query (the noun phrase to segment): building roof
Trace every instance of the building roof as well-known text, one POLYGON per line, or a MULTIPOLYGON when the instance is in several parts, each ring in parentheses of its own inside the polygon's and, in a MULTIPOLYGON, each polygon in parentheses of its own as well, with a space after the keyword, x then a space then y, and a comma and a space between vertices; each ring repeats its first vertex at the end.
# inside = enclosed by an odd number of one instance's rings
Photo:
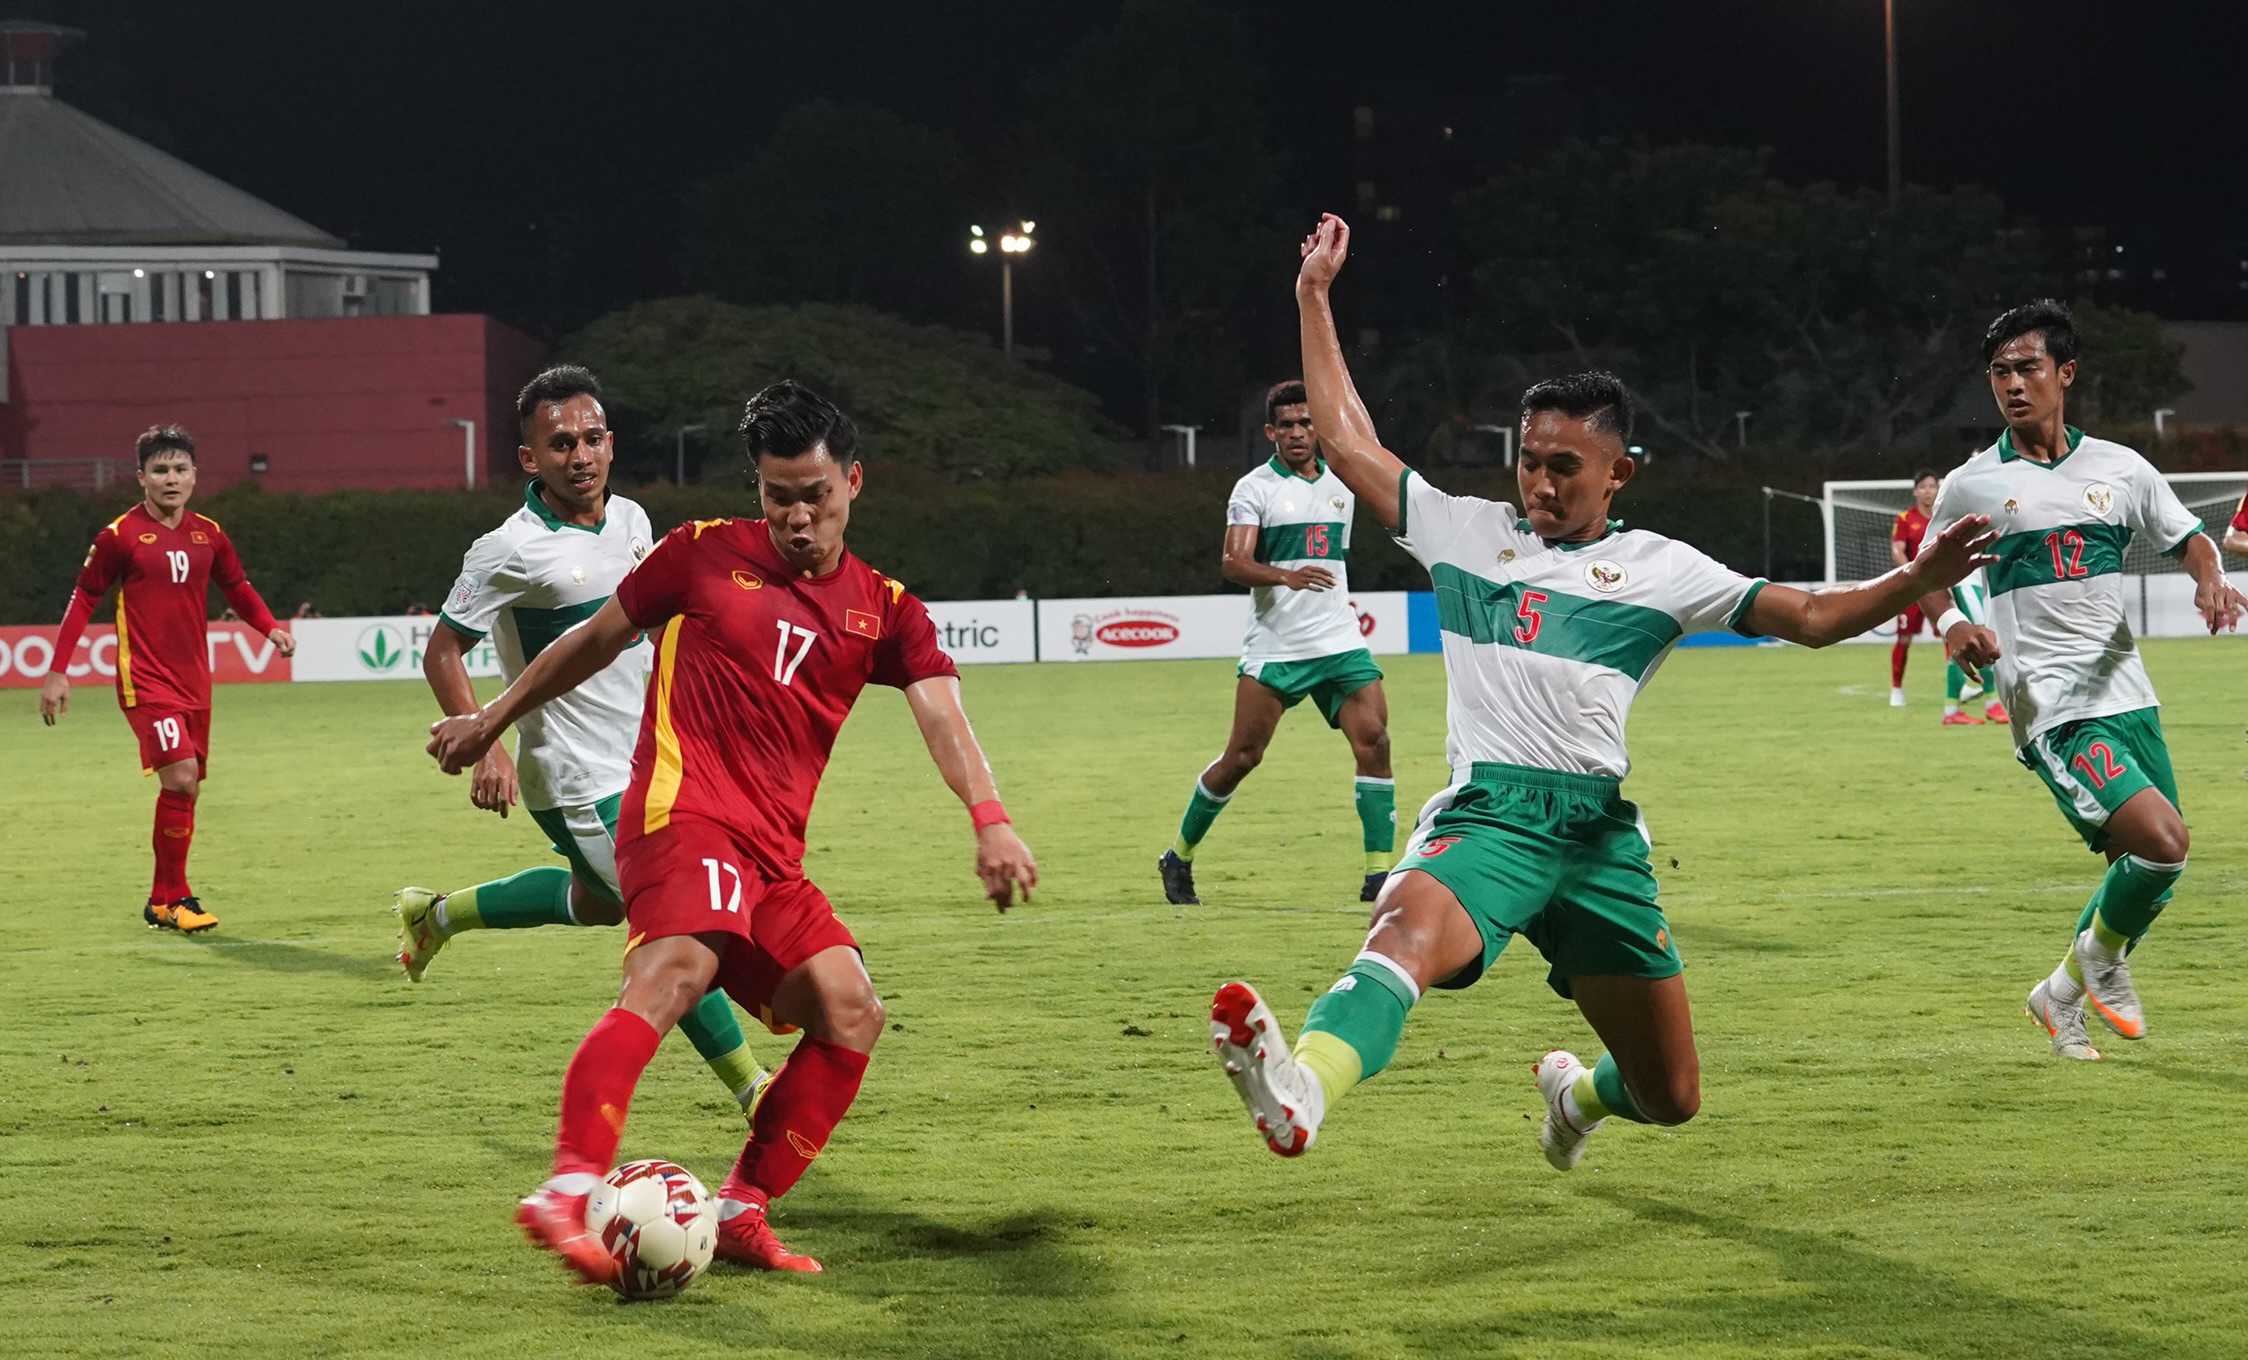
POLYGON ((54 98, 42 84, 0 84, 0 222, 0 244, 123 245, 237 245, 286 244, 341 249, 344 241, 54 98))

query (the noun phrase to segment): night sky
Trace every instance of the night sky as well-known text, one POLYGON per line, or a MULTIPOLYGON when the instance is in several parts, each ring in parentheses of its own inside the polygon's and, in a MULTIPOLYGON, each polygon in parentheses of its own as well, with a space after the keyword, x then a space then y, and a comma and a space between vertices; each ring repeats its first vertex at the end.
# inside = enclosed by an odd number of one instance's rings
MULTIPOLYGON (((1000 195, 1029 77, 1115 13, 1115 4, 1020 0, 977 3, 605 4, 479 0, 443 5, 0 3, 0 16, 49 18, 89 30, 89 43, 65 65, 65 97, 366 248, 443 250, 439 306, 572 325, 616 303, 677 290, 678 197, 684 185, 747 154, 791 103, 814 97, 875 103, 956 136, 1000 195), (582 305, 534 310, 526 301, 541 232, 563 235, 583 283, 582 305)), ((1878 186, 1884 174, 1880 0, 1719 0, 1715 3, 1243 3, 1229 4, 1268 44, 1258 83, 1282 158, 1283 197, 1306 212, 1344 203, 1351 107, 1406 99, 1483 110, 1510 76, 1557 75, 1564 124, 1584 132, 1769 146, 1780 174, 1878 186)), ((1898 0, 1906 177, 1937 185, 1981 183, 2050 228, 2092 223, 2207 243, 2248 238, 2240 157, 2242 20, 2213 31, 2167 7, 1898 0)))

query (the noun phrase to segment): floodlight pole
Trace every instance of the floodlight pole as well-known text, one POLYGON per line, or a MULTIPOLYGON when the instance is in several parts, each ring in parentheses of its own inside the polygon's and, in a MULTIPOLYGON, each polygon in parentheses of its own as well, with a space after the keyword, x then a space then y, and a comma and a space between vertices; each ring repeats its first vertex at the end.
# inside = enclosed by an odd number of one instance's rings
POLYGON ((478 484, 476 453, 476 423, 473 419, 461 418, 450 418, 448 423, 461 428, 464 433, 464 472, 466 488, 473 490, 478 484))
POLYGON ((1896 37, 1894 15, 1895 0, 1884 0, 1886 75, 1887 178, 1889 206, 1893 212, 1900 206, 1902 186, 1900 118, 1896 37))
POLYGON ((688 433, 699 433, 708 429, 707 425, 699 424, 682 425, 675 433, 675 485, 685 486, 685 470, 684 439, 688 433))
POLYGON ((1012 258, 1002 257, 1003 361, 1011 366, 1014 362, 1014 334, 1012 288, 1012 258))

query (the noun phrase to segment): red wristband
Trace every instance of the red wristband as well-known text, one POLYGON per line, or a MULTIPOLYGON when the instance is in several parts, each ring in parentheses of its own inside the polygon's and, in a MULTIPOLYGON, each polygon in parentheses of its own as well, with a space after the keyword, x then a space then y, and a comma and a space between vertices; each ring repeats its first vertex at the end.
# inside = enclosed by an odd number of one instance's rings
POLYGON ((1000 800, 995 798, 971 806, 970 811, 973 827, 977 832, 993 825, 1006 824, 1012 822, 1000 800))

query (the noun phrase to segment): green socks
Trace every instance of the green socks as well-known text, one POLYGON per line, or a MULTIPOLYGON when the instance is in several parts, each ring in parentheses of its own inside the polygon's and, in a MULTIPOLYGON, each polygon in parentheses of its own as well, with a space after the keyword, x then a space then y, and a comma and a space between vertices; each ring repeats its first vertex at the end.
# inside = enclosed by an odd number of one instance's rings
POLYGON ((2128 854, 2114 861, 2078 920, 2078 933, 2091 928, 2100 944, 2112 949, 2124 948, 2144 935, 2170 899, 2173 886, 2182 875, 2186 863, 2162 864, 2128 854))
POLYGON ((1956 706, 1960 700, 1964 690, 1965 678, 1963 669, 1956 662, 1947 664, 1946 674, 1945 695, 1948 704, 1956 706))
POLYGON ((1366 853, 1366 873, 1382 873, 1391 866, 1395 831, 1395 781, 1391 778, 1380 778, 1360 775, 1354 781, 1354 801, 1362 829, 1363 848, 1366 853))
POLYGON ((695 1049, 745 1108, 766 1074, 747 1047, 744 1033, 724 992, 713 989, 678 1022, 695 1049))
POLYGON ((1191 861, 1197 846, 1205 837, 1216 818, 1230 800, 1231 795, 1220 797, 1209 792, 1197 778, 1178 836, 1171 849, 1182 860, 1191 861))
POLYGON ((1419 998, 1419 989, 1401 967, 1383 955, 1364 950, 1343 977, 1313 1004, 1293 1053, 1297 1061, 1319 1077, 1327 1109, 1350 1088, 1382 1071, 1394 1056, 1409 1011, 1419 998))
POLYGON ((570 911, 571 870, 557 866, 545 866, 526 870, 500 880, 447 894, 436 907, 437 926, 447 937, 468 929, 509 929, 578 924, 570 911))

